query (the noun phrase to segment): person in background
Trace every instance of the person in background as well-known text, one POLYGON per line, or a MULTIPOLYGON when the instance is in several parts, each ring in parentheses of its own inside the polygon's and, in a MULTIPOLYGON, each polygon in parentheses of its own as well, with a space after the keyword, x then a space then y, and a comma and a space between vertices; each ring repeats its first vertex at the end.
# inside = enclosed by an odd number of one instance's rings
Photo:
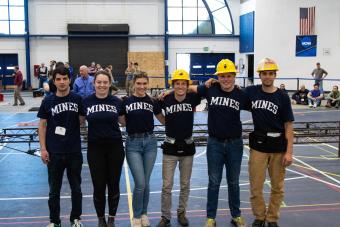
POLYGON ((324 97, 322 90, 319 89, 319 84, 314 84, 313 86, 314 88, 309 92, 307 96, 308 98, 308 103, 310 108, 315 108, 321 105, 321 101, 324 97))
POLYGON ((41 64, 38 69, 39 79, 39 87, 40 89, 43 88, 43 84, 48 80, 48 69, 45 65, 45 63, 41 63, 41 64))
POLYGON ((315 80, 315 84, 319 84, 319 87, 322 91, 323 89, 323 80, 328 74, 328 72, 322 68, 321 67, 320 63, 318 61, 316 64, 316 68, 313 70, 311 74, 312 76, 315 80))
POLYGON ((64 65, 64 67, 68 69, 70 73, 71 82, 70 85, 71 90, 73 89, 73 85, 75 80, 77 77, 77 75, 74 75, 74 72, 73 67, 68 63, 70 62, 65 62, 64 65))
POLYGON ((80 76, 76 78, 76 79, 73 86, 73 92, 74 92, 82 97, 83 99, 90 95, 92 95, 95 91, 93 83, 93 77, 89 76, 87 66, 83 65, 81 67, 80 65, 79 72, 80 76))
POLYGON ((125 87, 127 95, 128 97, 130 94, 130 90, 132 82, 130 81, 132 81, 135 70, 134 67, 133 62, 129 62, 127 69, 125 71, 126 79, 125 83, 125 87))
POLYGON ((103 70, 102 66, 98 63, 96 65, 96 72, 103 70))
POLYGON ((301 85, 299 90, 295 92, 292 96, 292 103, 296 104, 307 105, 308 105, 308 98, 307 96, 309 92, 309 90, 305 88, 305 85, 301 85))
POLYGON ((326 97, 327 102, 326 107, 330 108, 332 107, 339 108, 340 104, 340 93, 338 89, 338 86, 336 85, 334 85, 332 90, 326 97))
POLYGON ((25 105, 25 103, 21 95, 21 91, 23 83, 23 76, 21 71, 20 71, 18 66, 15 66, 14 69, 13 78, 14 76, 14 87, 15 85, 14 92, 14 102, 13 106, 17 106, 18 104, 18 99, 19 101, 21 106, 25 105))
POLYGON ((87 72, 90 76, 94 76, 94 75, 96 72, 96 63, 95 62, 91 62, 91 64, 88 68, 88 72, 87 72))
POLYGON ((125 123, 120 116, 122 105, 122 101, 109 93, 109 88, 112 82, 110 74, 104 71, 98 71, 94 76, 94 82, 95 92, 87 97, 83 100, 84 106, 84 110, 88 124, 88 145, 87 158, 90 170, 93 186, 93 201, 96 211, 98 219, 98 227, 115 227, 115 218, 118 206, 120 195, 120 191, 119 186, 123 162, 125 155, 121 133, 118 122, 125 123), (108 190, 108 198, 107 196, 109 214, 107 223, 105 219, 106 189, 108 190))
POLYGON ((288 94, 288 92, 285 87, 285 84, 280 84, 280 88, 279 89, 287 94, 288 94))

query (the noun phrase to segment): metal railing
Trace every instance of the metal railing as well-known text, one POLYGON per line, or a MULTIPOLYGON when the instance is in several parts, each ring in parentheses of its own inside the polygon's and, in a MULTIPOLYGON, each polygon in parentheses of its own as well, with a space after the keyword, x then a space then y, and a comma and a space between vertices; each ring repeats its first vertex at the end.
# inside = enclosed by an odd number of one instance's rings
MULTIPOLYGON (((334 143, 338 144, 338 156, 340 159, 340 121, 323 121, 321 122, 294 122, 294 144, 313 144, 334 143)), ((20 128, 5 128, 0 131, 0 146, 6 147, 6 148, 22 152, 33 155, 39 155, 39 147, 38 128, 34 127, 20 128), (18 148, 18 144, 25 144, 29 147, 23 148, 22 146, 18 148)), ((194 124, 193 135, 196 146, 207 146, 208 131, 207 124, 194 124)), ((249 144, 249 133, 253 131, 253 123, 245 123, 243 126, 242 137, 244 141, 244 144, 249 144)), ((158 141, 160 142, 164 141, 165 135, 165 129, 163 125, 156 125, 154 131, 158 141)), ((86 148, 86 138, 83 134, 82 137, 83 147, 86 148)), ((126 138, 125 128, 121 128, 124 142, 126 138)))

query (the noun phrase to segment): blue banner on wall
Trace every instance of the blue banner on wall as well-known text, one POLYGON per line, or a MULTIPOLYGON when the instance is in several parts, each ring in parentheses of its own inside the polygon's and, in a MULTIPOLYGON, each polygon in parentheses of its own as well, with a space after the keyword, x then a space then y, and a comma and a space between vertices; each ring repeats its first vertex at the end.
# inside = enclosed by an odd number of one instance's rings
POLYGON ((296 56, 299 57, 314 57, 316 56, 317 48, 317 36, 315 35, 306 35, 304 36, 296 36, 296 56))

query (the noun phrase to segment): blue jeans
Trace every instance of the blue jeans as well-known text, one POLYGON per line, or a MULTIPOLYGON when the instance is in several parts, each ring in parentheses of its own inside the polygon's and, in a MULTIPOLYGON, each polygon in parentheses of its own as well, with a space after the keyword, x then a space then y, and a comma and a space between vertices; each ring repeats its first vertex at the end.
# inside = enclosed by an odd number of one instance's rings
POLYGON ((226 176, 228 187, 228 201, 230 210, 232 217, 237 217, 241 215, 240 206, 240 195, 239 178, 240 172, 243 153, 243 142, 241 138, 223 142, 213 137, 208 137, 207 152, 208 172, 209 178, 208 193, 207 206, 207 218, 215 218, 218 205, 219 190, 223 171, 223 167, 226 166, 226 176))
POLYGON ((75 219, 80 219, 82 212, 82 203, 81 180, 81 172, 83 160, 82 153, 55 154, 50 153, 50 161, 47 166, 48 170, 49 197, 48 203, 50 211, 50 221, 56 224, 60 224, 60 193, 62 185, 63 179, 64 171, 66 168, 67 176, 71 190, 71 194, 72 208, 70 216, 71 223, 75 219))
POLYGON ((153 169, 157 154, 157 140, 153 133, 144 137, 132 137, 128 136, 126 140, 126 156, 131 172, 133 176, 135 185, 133 193, 133 200, 132 204, 133 206, 134 218, 140 218, 142 214, 147 214, 147 209, 149 200, 149 196, 150 192, 149 185, 150 177, 153 169))

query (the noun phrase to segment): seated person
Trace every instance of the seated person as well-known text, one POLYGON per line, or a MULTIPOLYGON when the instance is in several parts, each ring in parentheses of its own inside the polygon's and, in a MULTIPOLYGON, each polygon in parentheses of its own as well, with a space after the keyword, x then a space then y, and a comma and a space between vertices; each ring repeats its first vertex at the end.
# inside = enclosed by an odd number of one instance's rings
POLYGON ((314 88, 309 92, 307 96, 308 98, 308 103, 310 108, 312 107, 316 108, 316 107, 321 105, 321 100, 324 98, 323 91, 319 89, 319 85, 317 82, 315 85, 314 83, 314 88))
POLYGON ((326 107, 330 108, 332 107, 339 108, 340 104, 340 93, 338 89, 338 86, 336 85, 334 85, 332 91, 328 94, 326 98, 327 102, 326 107))
POLYGON ((307 96, 309 92, 309 90, 305 88, 305 85, 301 85, 299 90, 292 95, 292 99, 294 100, 291 102, 295 104, 308 105, 308 100, 307 96))

